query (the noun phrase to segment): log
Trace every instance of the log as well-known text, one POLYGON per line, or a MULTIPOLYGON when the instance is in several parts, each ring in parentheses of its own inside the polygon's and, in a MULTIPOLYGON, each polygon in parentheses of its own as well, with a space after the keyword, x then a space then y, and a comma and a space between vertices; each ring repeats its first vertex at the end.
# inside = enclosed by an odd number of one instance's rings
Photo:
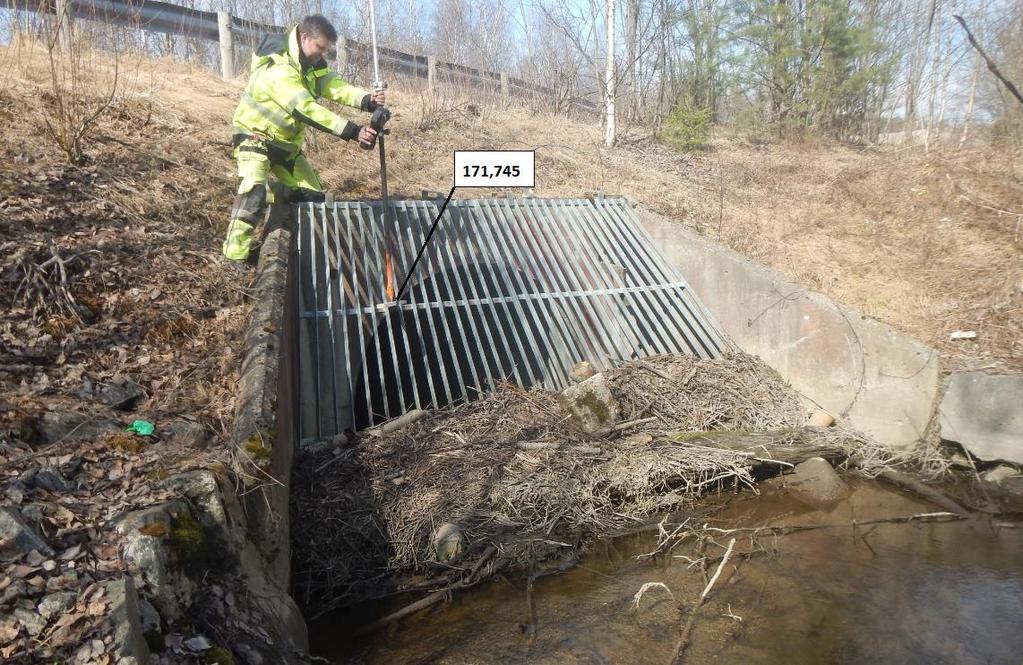
POLYGON ((677 444, 700 446, 729 450, 749 454, 754 469, 777 469, 784 466, 794 466, 813 457, 821 457, 833 462, 846 458, 847 452, 841 447, 823 440, 813 429, 799 429, 757 433, 738 431, 730 431, 678 433, 668 435, 668 440, 677 444))
POLYGON ((366 435, 377 437, 399 430, 419 420, 428 415, 428 411, 421 409, 414 409, 402 415, 376 427, 365 430, 366 435))

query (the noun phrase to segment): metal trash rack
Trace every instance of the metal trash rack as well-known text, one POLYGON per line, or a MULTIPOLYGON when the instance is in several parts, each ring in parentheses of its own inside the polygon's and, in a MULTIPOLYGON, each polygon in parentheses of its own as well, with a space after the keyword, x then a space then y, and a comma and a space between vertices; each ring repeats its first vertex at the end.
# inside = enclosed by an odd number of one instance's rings
POLYGON ((391 233, 385 237, 379 202, 308 203, 295 206, 293 297, 297 298, 298 393, 300 440, 307 443, 376 424, 415 408, 443 407, 467 401, 505 381, 559 391, 569 384, 572 367, 586 359, 599 371, 629 359, 671 352, 716 358, 725 347, 724 336, 708 311, 647 235, 626 199, 487 198, 451 200, 399 303, 386 300, 385 253, 389 251, 398 286, 403 282, 432 225, 442 202, 433 200, 391 200, 388 221, 391 233))

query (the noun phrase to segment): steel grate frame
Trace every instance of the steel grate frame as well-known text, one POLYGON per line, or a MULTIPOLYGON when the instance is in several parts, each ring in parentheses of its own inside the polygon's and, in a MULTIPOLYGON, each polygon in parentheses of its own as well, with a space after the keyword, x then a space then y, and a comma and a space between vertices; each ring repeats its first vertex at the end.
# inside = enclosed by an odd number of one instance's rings
POLYGON ((299 320, 299 393, 301 440, 306 443, 375 424, 415 408, 441 407, 466 401, 504 381, 559 390, 568 385, 572 366, 585 359, 601 370, 628 359, 664 353, 717 357, 726 346, 718 325, 644 231, 627 201, 621 198, 585 199, 494 198, 451 200, 399 303, 388 302, 385 290, 385 250, 390 252, 397 287, 403 282, 436 217, 441 201, 401 200, 390 202, 387 235, 381 221, 379 201, 295 205, 296 292, 299 320))

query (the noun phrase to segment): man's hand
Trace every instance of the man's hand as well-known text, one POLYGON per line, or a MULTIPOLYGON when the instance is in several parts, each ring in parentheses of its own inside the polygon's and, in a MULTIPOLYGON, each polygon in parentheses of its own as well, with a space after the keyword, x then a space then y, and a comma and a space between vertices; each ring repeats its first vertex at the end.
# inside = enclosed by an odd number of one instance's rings
POLYGON ((358 139, 361 147, 368 149, 373 147, 375 144, 377 135, 377 131, 371 127, 367 126, 363 126, 359 132, 358 139))
POLYGON ((372 101, 380 105, 386 105, 386 95, 384 90, 379 90, 374 92, 373 92, 371 97, 372 101))

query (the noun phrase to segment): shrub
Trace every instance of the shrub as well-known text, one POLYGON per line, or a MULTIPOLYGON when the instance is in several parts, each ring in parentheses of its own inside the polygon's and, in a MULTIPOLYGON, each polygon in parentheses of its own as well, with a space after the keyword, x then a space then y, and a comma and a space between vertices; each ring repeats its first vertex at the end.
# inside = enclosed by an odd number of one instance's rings
POLYGON ((710 137, 711 117, 709 110, 696 108, 686 105, 677 105, 672 109, 665 122, 661 132, 661 138, 678 149, 684 151, 700 150, 706 147, 710 137))

